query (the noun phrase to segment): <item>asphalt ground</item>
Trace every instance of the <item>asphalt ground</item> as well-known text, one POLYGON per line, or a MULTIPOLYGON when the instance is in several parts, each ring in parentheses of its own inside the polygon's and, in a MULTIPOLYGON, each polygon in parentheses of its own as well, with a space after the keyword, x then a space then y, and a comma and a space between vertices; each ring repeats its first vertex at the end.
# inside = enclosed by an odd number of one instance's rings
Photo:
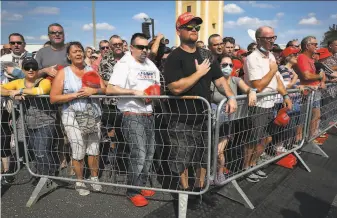
MULTIPOLYGON (((275 165, 270 165, 265 170, 268 174, 268 178, 256 184, 247 183, 244 179, 237 182, 255 206, 254 210, 246 208, 241 204, 215 194, 217 201, 215 207, 210 207, 204 203, 196 210, 188 210, 187 217, 196 217, 247 218, 282 218, 337 218, 337 136, 331 135, 321 148, 330 156, 326 158, 321 156, 302 152, 301 156, 313 172, 308 172, 299 164, 293 169, 288 169, 275 165)), ((177 207, 170 194, 159 192, 151 199, 148 207, 138 208, 134 207, 125 196, 125 189, 109 187, 104 187, 103 193, 92 193, 86 197, 79 196, 72 186, 59 188, 43 196, 30 208, 25 206, 34 188, 31 184, 32 178, 24 167, 16 177, 16 181, 10 186, 3 186, 1 190, 1 217, 7 218, 16 217, 32 218, 65 217, 102 217, 124 218, 145 217, 149 218, 168 217, 177 217, 177 207)))

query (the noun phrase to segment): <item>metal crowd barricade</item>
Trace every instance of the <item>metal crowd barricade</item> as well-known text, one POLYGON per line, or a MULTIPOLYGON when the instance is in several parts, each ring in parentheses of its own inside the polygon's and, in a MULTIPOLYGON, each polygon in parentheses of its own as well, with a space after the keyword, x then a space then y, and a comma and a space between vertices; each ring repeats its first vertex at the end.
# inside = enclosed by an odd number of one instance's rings
POLYGON ((194 173, 202 168, 206 170, 205 178, 210 178, 211 164, 211 108, 209 102, 201 97, 188 96, 184 97, 162 96, 148 96, 144 97, 126 96, 95 96, 85 99, 76 100, 78 105, 71 104, 55 105, 50 104, 49 96, 39 96, 35 97, 27 97, 20 105, 21 121, 26 130, 24 139, 25 153, 28 162, 27 166, 28 170, 33 176, 41 178, 27 203, 28 208, 35 203, 43 192, 50 191, 56 188, 60 180, 71 182, 83 182, 88 185, 94 184, 127 188, 152 190, 179 194, 179 217, 186 217, 188 195, 199 195, 205 193, 209 187, 209 180, 205 179, 203 189, 197 189, 191 182, 199 183, 202 177, 196 178, 194 173), (94 160, 99 161, 99 181, 83 180, 78 179, 70 172, 74 170, 73 160, 84 160, 83 177, 89 178, 90 173, 96 170, 94 160), (149 116, 150 111, 141 112, 141 115, 136 117, 133 113, 121 113, 116 106, 117 102, 122 103, 132 99, 131 105, 144 104, 149 111, 149 105, 153 106, 153 113, 149 116), (140 172, 129 166, 139 166, 139 162, 151 165, 148 173, 140 172), (146 184, 136 186, 132 183, 138 174, 149 180, 146 184), (137 147, 143 144, 149 155, 140 159, 142 147, 137 147), (149 127, 139 131, 139 122, 146 122, 149 127), (98 158, 87 162, 86 155, 98 158), (141 141, 150 134, 150 142, 141 141), (183 187, 187 177, 189 188, 183 187), (189 172, 186 174, 181 174, 187 168, 189 172), (153 148, 151 141, 154 137, 153 148), (178 124, 174 121, 179 119, 178 124), (153 153, 153 160, 150 154, 153 153), (99 126, 95 126, 98 122, 99 126))
POLYGON ((17 136, 17 127, 16 122, 17 124, 16 107, 15 100, 13 100, 9 97, 5 97, 1 96, 1 172, 6 168, 10 170, 6 172, 8 173, 2 172, 1 177, 11 176, 15 176, 19 172, 20 168, 20 163, 19 150, 17 136), (6 163, 3 162, 6 161, 6 163))
POLYGON ((316 142, 316 138, 320 136, 337 124, 337 85, 333 83, 327 85, 326 89, 320 89, 313 91, 313 95, 312 104, 310 104, 310 113, 308 122, 307 135, 307 143, 302 149, 302 151, 320 155, 328 158, 328 156, 316 142))
MULTIPOLYGON (((238 179, 246 176, 273 162, 293 153, 306 169, 310 172, 309 168, 304 162, 297 152, 304 144, 311 95, 302 95, 299 90, 289 90, 289 95, 293 102, 293 110, 289 111, 290 121, 286 127, 281 127, 273 123, 276 116, 277 112, 282 106, 283 101, 282 96, 276 93, 261 93, 257 94, 257 107, 249 107, 246 95, 237 96, 238 108, 237 112, 233 114, 225 114, 226 98, 219 104, 216 111, 215 134, 215 147, 221 146, 225 148, 223 158, 225 159, 224 166, 228 170, 225 181, 218 185, 223 187, 217 192, 218 194, 244 204, 247 207, 253 209, 253 205, 236 181, 238 179)), ((214 179, 219 170, 217 161, 220 159, 221 151, 218 154, 218 149, 214 149, 213 156, 213 175, 214 179)))

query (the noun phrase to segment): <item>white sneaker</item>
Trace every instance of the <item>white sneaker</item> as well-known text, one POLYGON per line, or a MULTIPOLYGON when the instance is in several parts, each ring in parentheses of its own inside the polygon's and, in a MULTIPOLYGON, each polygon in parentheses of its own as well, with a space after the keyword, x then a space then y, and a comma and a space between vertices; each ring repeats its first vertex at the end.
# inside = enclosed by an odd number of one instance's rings
POLYGON ((90 193, 90 192, 86 186, 83 182, 76 182, 75 189, 78 191, 79 195, 84 196, 89 195, 90 193))
MULTIPOLYGON (((102 191, 102 186, 98 184, 90 184, 94 191, 99 191, 97 192, 102 191)), ((99 182, 98 177, 91 177, 90 180, 92 181, 99 182)))

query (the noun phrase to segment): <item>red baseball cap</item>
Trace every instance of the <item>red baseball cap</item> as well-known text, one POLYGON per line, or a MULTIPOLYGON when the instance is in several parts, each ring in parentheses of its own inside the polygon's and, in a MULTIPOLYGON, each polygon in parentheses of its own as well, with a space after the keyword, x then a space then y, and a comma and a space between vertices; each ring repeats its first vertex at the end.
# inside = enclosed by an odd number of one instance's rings
POLYGON ((289 56, 290 55, 295 54, 300 52, 300 49, 297 49, 292 47, 288 47, 286 48, 281 52, 281 56, 284 57, 284 58, 289 56))
POLYGON ((279 110, 277 115, 274 121, 275 124, 279 126, 283 126, 283 127, 287 126, 290 121, 290 118, 288 114, 287 115, 288 108, 283 108, 279 110))
POLYGON ((246 50, 241 50, 243 49, 237 51, 237 57, 239 55, 243 56, 248 53, 247 52, 246 50))
POLYGON ((176 22, 176 29, 180 29, 178 28, 181 27, 181 26, 186 24, 193 20, 195 20, 197 24, 198 25, 202 23, 203 21, 200 17, 196 17, 192 14, 188 12, 184 12, 186 13, 181 14, 178 18, 176 22))
POLYGON ((319 55, 319 60, 330 57, 331 55, 332 57, 332 55, 327 48, 321 48, 317 50, 316 49, 316 53, 320 54, 319 55))

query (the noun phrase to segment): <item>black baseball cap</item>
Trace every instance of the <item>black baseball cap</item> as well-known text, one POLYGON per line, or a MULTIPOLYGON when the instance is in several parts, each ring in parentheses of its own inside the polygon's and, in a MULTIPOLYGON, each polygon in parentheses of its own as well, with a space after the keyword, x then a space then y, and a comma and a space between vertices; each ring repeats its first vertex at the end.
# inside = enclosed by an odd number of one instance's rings
POLYGON ((38 66, 38 64, 36 60, 33 58, 31 57, 27 57, 23 59, 22 64, 22 68, 24 68, 24 66, 28 64, 32 64, 34 66, 38 66))

